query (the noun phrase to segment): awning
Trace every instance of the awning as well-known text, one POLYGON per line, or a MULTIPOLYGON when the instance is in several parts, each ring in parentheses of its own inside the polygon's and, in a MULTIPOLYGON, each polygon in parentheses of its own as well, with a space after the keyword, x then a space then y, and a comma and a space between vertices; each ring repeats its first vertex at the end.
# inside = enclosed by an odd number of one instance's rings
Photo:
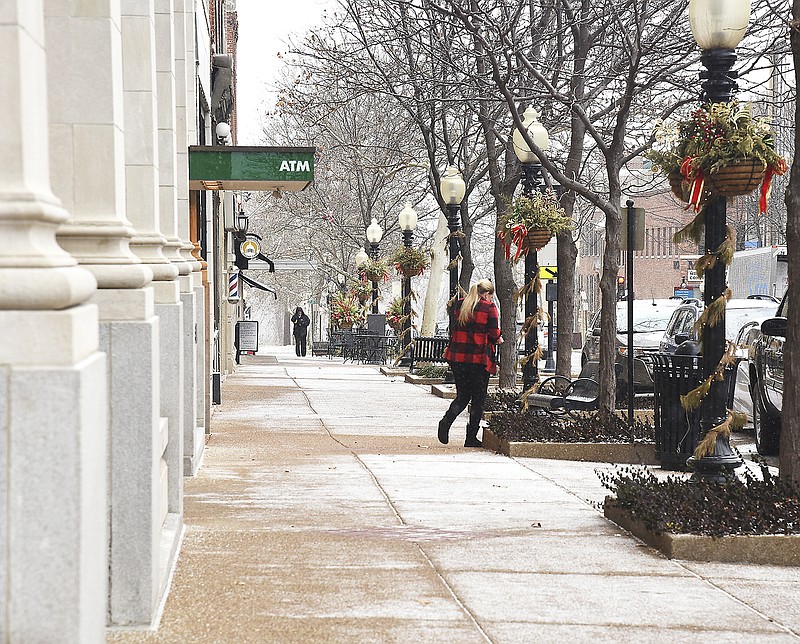
POLYGON ((270 263, 260 260, 249 260, 248 265, 248 270, 268 270, 272 272, 307 271, 311 271, 315 270, 314 265, 307 260, 281 259, 273 259, 270 263))
POLYGON ((243 282, 249 286, 268 292, 272 293, 277 301, 277 295, 276 291, 266 286, 247 276, 241 271, 239 271, 238 275, 243 282))
POLYGON ((189 146, 189 161, 190 189, 197 190, 295 191, 302 191, 314 180, 314 147, 257 147, 223 146, 189 146))

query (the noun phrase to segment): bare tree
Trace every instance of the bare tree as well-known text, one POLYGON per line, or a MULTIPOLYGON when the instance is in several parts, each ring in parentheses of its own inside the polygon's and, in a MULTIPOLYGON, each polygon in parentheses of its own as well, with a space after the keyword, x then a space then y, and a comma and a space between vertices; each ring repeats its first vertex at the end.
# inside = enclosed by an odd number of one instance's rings
MULTIPOLYGON (((780 454, 780 471, 782 477, 800 487, 800 400, 794 393, 800 385, 800 316, 789 312, 784 353, 784 389, 789 393, 783 400, 780 454)), ((796 154, 792 162, 790 180, 786 191, 787 223, 786 231, 788 262, 788 296, 796 313, 800 299, 800 261, 797 256, 800 252, 800 159, 796 154)), ((800 81, 800 0, 792 0, 792 18, 789 23, 791 45, 796 79, 800 81)), ((800 108, 795 100, 795 123, 800 117, 800 108)), ((795 149, 797 149, 798 135, 795 129, 795 149)))

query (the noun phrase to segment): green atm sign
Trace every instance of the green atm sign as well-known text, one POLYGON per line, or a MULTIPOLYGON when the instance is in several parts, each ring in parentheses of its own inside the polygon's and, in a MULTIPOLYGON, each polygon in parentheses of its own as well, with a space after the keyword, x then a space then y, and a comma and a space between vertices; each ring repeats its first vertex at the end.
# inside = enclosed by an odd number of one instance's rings
POLYGON ((190 146, 189 151, 190 190, 205 190, 300 191, 307 187, 314 179, 314 147, 248 147, 226 146, 190 146))

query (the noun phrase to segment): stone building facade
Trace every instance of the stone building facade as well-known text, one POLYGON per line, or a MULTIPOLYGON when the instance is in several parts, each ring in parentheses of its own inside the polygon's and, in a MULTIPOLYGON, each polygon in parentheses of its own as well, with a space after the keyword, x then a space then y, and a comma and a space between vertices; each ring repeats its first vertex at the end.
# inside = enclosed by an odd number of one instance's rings
MULTIPOLYGON (((210 416, 214 329, 227 253, 214 262, 210 250, 221 199, 189 189, 189 147, 211 141, 214 130, 212 73, 215 57, 222 52, 235 59, 236 3, 231 0, 95 0, 86 3, 55 0, 7 0, 0 18, 0 49, 5 69, 0 104, 6 123, 0 135, 0 510, 0 637, 3 641, 103 642, 107 626, 149 626, 155 622, 180 545, 183 528, 183 481, 200 467, 210 416)), ((227 94, 233 105, 235 78, 227 94)))

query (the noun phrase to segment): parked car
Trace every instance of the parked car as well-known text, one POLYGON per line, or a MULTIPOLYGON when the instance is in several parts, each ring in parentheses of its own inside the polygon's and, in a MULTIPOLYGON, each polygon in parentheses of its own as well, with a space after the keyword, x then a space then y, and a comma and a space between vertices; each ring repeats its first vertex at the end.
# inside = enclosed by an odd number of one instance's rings
MULTIPOLYGON (((700 341, 700 337, 695 327, 695 323, 702 313, 704 306, 702 302, 694 301, 680 304, 674 311, 667 325, 660 343, 660 352, 672 354, 680 343, 686 340, 700 341)), ((748 322, 756 320, 763 320, 774 315, 778 307, 777 303, 768 300, 754 299, 732 299, 728 301, 725 314, 725 338, 730 341, 734 340, 739 330, 748 322)))
MULTIPOLYGON (((548 347, 548 325, 540 322, 538 325, 538 344, 542 349, 543 355, 546 354, 548 347)), ((520 355, 524 354, 525 336, 521 336, 521 332, 523 321, 518 320, 516 323, 516 330, 517 348, 520 355)), ((557 335, 554 328, 554 341, 553 348, 555 352, 555 342, 557 335)))
POLYGON ((750 375, 750 355, 756 340, 761 334, 761 324, 764 319, 757 319, 746 322, 737 334, 734 341, 737 347, 736 352, 736 372, 733 387, 732 409, 747 414, 748 422, 752 424, 753 414, 753 406, 750 375))
POLYGON ((784 296, 775 316, 761 323, 761 334, 754 343, 750 365, 750 376, 752 387, 753 411, 753 420, 756 448, 760 455, 774 455, 778 453, 780 442, 782 402, 783 392, 783 348, 785 340, 787 318, 789 314, 787 292, 784 296))
MULTIPOLYGON (((634 300, 633 314, 634 352, 634 391, 645 392, 653 390, 652 371, 652 354, 659 350, 659 343, 663 336, 669 320, 673 312, 684 301, 677 299, 662 299, 658 300, 634 300)), ((623 369, 618 381, 618 394, 623 394, 627 389, 627 354, 628 302, 622 301, 616 305, 617 326, 616 347, 616 361, 623 369)), ((594 316, 582 350, 581 363, 587 374, 592 372, 590 363, 598 363, 600 351, 600 311, 594 316)))

